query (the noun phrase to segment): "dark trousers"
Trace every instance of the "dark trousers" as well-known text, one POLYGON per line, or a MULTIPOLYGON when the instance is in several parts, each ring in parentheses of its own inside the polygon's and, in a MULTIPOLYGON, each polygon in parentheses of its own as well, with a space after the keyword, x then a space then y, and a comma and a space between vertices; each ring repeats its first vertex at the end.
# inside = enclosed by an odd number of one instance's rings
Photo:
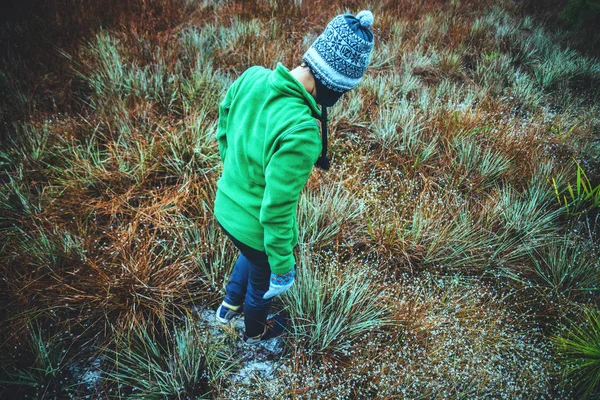
POLYGON ((226 303, 234 306, 244 304, 244 319, 247 337, 255 337, 262 334, 265 328, 266 320, 272 299, 263 299, 263 295, 268 291, 271 271, 266 253, 252 248, 244 244, 235 238, 221 226, 224 233, 229 237, 240 252, 240 254, 231 274, 229 281, 226 287, 226 294, 224 300, 226 303))

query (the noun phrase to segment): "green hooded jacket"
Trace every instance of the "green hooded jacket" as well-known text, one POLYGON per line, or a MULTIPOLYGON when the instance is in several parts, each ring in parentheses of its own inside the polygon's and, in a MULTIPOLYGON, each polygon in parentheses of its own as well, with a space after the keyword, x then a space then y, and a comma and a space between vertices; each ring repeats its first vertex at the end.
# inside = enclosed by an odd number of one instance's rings
POLYGON ((219 223, 234 237, 249 247, 266 252, 272 273, 282 274, 291 270, 295 264, 293 249, 298 240, 296 209, 300 194, 321 151, 321 139, 317 119, 321 114, 315 100, 280 62, 274 71, 259 66, 248 69, 232 84, 220 106, 217 133, 220 155, 224 165, 222 175, 218 181, 214 212, 219 223))

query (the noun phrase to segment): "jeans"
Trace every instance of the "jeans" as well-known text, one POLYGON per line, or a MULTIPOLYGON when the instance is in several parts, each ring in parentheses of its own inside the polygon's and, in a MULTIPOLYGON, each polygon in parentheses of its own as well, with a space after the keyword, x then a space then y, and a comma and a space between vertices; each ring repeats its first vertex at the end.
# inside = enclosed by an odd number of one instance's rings
POLYGON ((272 299, 263 299, 263 295, 269 290, 270 276, 271 272, 266 253, 252 248, 244 244, 236 239, 221 226, 222 230, 232 241, 236 247, 240 250, 240 254, 231 274, 230 279, 226 287, 226 294, 224 300, 228 305, 237 306, 243 304, 244 319, 247 337, 255 337, 261 335, 265 331, 266 320, 272 299))

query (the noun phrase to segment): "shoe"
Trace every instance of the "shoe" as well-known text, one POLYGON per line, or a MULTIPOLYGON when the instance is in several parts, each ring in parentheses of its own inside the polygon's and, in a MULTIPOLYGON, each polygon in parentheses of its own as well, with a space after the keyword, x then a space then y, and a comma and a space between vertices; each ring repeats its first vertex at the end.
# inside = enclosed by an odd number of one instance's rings
POLYGON ((238 306, 235 310, 231 308, 228 304, 222 303, 216 311, 215 316, 216 321, 222 324, 226 324, 234 318, 243 315, 239 310, 242 306, 238 306))
POLYGON ((286 321, 284 317, 279 315, 275 315, 271 318, 267 319, 264 333, 257 337, 249 337, 244 333, 242 338, 245 343, 251 345, 266 341, 283 335, 286 331, 286 321))

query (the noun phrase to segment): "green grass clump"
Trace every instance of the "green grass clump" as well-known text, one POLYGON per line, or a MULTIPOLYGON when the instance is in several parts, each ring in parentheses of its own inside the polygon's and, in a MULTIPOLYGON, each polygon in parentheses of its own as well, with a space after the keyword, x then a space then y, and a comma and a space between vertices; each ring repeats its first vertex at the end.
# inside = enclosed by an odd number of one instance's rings
POLYGON ((178 245, 185 245, 188 250, 192 255, 194 263, 197 268, 198 281, 194 285, 194 292, 196 296, 206 299, 207 295, 213 301, 220 301, 231 272, 239 254, 229 240, 222 232, 220 228, 215 223, 205 227, 192 224, 185 230, 181 233, 182 239, 178 245))
POLYGON ((359 345, 372 330, 380 329, 390 322, 386 314, 385 304, 386 300, 377 290, 368 275, 369 269, 358 264, 351 264, 332 261, 323 263, 318 261, 309 253, 304 253, 297 269, 298 282, 283 300, 291 319, 291 333, 293 340, 301 345, 308 355, 319 354, 349 355, 353 353, 353 347, 359 345))
POLYGON ((468 172, 478 174, 481 178, 481 184, 487 185, 492 184, 500 178, 506 170, 510 168, 510 161, 501 154, 492 150, 482 151, 473 141, 462 139, 455 139, 454 144, 457 154, 457 160, 458 166, 462 167, 468 172))
POLYGON ((186 320, 183 326, 176 328, 165 336, 159 337, 143 328, 138 327, 117 342, 115 349, 105 351, 107 358, 114 365, 114 369, 106 372, 107 380, 116 382, 120 388, 118 397, 141 399, 158 399, 171 398, 175 399, 205 397, 211 393, 210 387, 220 381, 235 364, 232 360, 228 345, 218 346, 207 340, 206 332, 202 332, 190 321, 186 320))
POLYGON ((596 186, 592 185, 587 175, 579 163, 576 162, 577 168, 575 184, 567 183, 566 189, 560 187, 556 179, 552 178, 552 181, 557 199, 560 205, 565 208, 566 212, 572 215, 583 212, 587 209, 592 209, 600 207, 600 184, 596 186))
POLYGON ((354 196, 344 188, 342 182, 321 185, 316 191, 305 190, 301 195, 298 206, 298 215, 299 243, 308 248, 312 246, 321 247, 326 245, 334 239, 348 223, 361 217, 364 210, 364 204, 356 200, 354 196))
POLYGON ((580 319, 576 321, 570 321, 570 325, 552 337, 553 341, 562 357, 561 361, 564 367, 563 373, 568 376, 580 391, 578 394, 585 398, 597 398, 600 379, 600 314, 598 310, 594 308, 584 308, 583 313, 580 319))
POLYGON ((590 244, 576 237, 572 238, 566 235, 561 239, 549 243, 548 247, 536 250, 533 256, 535 264, 534 270, 544 284, 556 292, 566 295, 583 295, 587 293, 597 293, 600 289, 600 264, 596 253, 590 244))
POLYGON ((505 11, 494 8, 484 19, 484 24, 490 26, 495 37, 503 45, 511 49, 509 55, 516 64, 531 73, 539 88, 550 91, 560 90, 564 88, 581 88, 590 89, 593 94, 595 88, 587 85, 593 85, 598 79, 598 60, 582 55, 576 49, 561 47, 562 42, 561 37, 567 36, 561 32, 549 33, 542 27, 533 23, 531 19, 524 19, 520 21, 510 18, 505 11))
POLYGON ((74 398, 78 382, 74 382, 67 370, 70 355, 63 338, 57 336, 48 337, 41 327, 34 322, 30 322, 27 327, 28 331, 27 341, 29 348, 25 355, 21 354, 21 358, 3 365, 2 370, 5 380, 1 382, 9 386, 7 390, 15 396, 24 396, 21 398, 38 398, 63 397, 74 398), (34 360, 28 365, 23 364, 23 360, 34 360))

